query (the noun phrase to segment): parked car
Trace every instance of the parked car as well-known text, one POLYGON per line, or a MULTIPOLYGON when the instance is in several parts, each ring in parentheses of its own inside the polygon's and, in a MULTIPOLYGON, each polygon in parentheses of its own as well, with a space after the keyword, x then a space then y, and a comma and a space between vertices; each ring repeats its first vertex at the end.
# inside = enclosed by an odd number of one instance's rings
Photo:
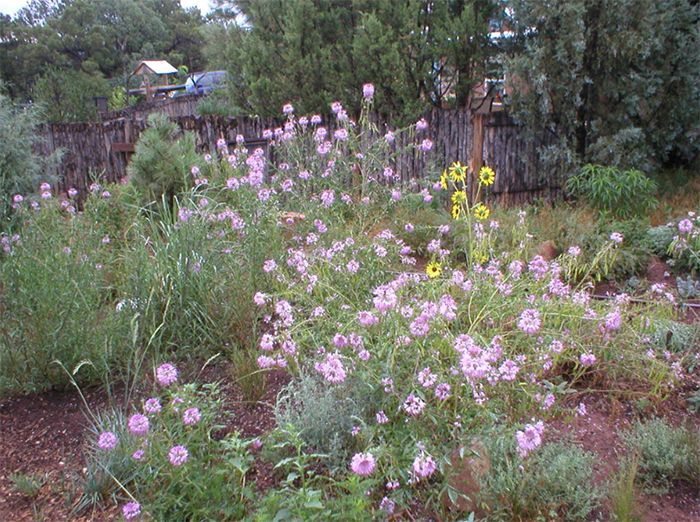
POLYGON ((221 89, 224 87, 227 80, 227 71, 207 71, 192 74, 185 82, 185 90, 187 94, 208 94, 215 90, 221 89))

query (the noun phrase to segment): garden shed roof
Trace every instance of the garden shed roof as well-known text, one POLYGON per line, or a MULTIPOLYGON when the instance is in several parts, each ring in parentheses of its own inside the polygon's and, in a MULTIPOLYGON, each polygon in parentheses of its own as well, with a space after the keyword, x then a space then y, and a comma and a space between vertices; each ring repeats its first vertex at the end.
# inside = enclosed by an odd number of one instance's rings
POLYGON ((177 69, 165 60, 144 60, 139 62, 132 74, 137 75, 146 73, 159 75, 174 74, 178 72, 177 69))

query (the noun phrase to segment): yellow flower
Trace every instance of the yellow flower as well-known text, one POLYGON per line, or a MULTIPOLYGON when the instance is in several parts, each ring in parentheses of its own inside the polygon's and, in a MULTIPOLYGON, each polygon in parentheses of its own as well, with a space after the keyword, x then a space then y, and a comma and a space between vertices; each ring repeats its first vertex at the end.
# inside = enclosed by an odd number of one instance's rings
POLYGON ((483 253, 482 254, 478 254, 478 259, 477 259, 479 264, 484 264, 488 259, 488 258, 487 254, 483 253))
POLYGON ((462 203, 467 201, 467 195, 466 191, 462 190, 460 191, 456 191, 452 194, 451 199, 451 200, 453 204, 457 204, 462 203))
POLYGON ((462 165, 460 162, 455 162, 450 166, 449 171, 450 179, 454 182, 463 182, 466 180, 467 170, 467 166, 462 165))
POLYGON ((493 184, 495 180, 495 172, 491 168, 487 166, 483 166, 480 170, 478 175, 479 179, 479 183, 483 185, 488 186, 493 184))
POLYGON ((440 185, 443 190, 447 190, 448 186, 447 185, 447 171, 443 171, 443 172, 440 178, 440 185))
POLYGON ((460 217, 462 210, 462 209, 461 205, 457 204, 453 204, 451 211, 452 218, 456 220, 460 217))
POLYGON ((479 220, 484 220, 488 218, 490 214, 490 210, 486 206, 481 203, 479 203, 473 207, 474 216, 479 220))
POLYGON ((429 278, 433 279, 441 275, 442 270, 441 265, 437 262, 433 261, 428 264, 426 268, 426 274, 427 274, 429 278))

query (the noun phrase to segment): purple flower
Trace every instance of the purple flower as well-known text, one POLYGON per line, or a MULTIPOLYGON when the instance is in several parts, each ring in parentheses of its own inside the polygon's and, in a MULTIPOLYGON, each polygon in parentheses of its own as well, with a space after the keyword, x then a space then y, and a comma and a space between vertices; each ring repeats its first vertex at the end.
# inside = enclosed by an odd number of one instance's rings
POLYGON ((137 502, 133 501, 129 502, 123 506, 122 511, 123 515, 126 520, 131 520, 137 517, 141 514, 141 505, 137 502))
POLYGON ((618 244, 622 243, 622 242, 624 238, 622 234, 618 232, 613 232, 610 236, 610 240, 614 241, 613 242, 613 243, 618 244))
POLYGON ((418 480, 429 477, 435 473, 437 466, 434 460, 431 456, 421 452, 421 454, 416 457, 412 465, 412 470, 414 475, 418 480))
POLYGON ((178 467, 184 464, 188 460, 189 454, 186 448, 180 445, 176 445, 169 450, 168 456, 170 463, 174 466, 178 467))
POLYGON ((582 365, 585 366, 592 366, 596 361, 597 360, 595 355, 589 352, 580 355, 579 359, 582 365))
POLYGON ((98 443, 98 447, 103 450, 107 451, 111 451, 116 447, 118 443, 118 439, 116 435, 112 432, 106 431, 108 432, 102 432, 99 436, 98 443))
POLYGON ((322 120, 320 115, 315 114, 317 115, 311 115, 310 121, 312 125, 316 125, 320 124, 322 120))
POLYGON ((185 410, 183 414, 183 423, 186 425, 192 425, 198 423, 201 419, 201 414, 199 408, 190 408, 185 410))
POLYGON ((433 146, 433 142, 429 139, 427 139, 427 138, 423 140, 419 146, 419 147, 423 152, 427 152, 431 150, 433 146))
POLYGON ((395 136, 394 132, 388 130, 384 137, 385 141, 389 144, 393 143, 395 140, 395 136))
POLYGON ((376 463, 375 459, 371 453, 368 452, 364 453, 358 453, 353 456, 350 467, 353 472, 358 475, 363 477, 371 475, 375 469, 376 463))
POLYGON ((138 461, 142 460, 145 454, 145 451, 142 449, 141 449, 134 451, 134 453, 132 454, 132 458, 137 461, 138 461))
POLYGON ((24 200, 23 196, 19 194, 15 194, 13 197, 13 201, 15 204, 19 204, 20 203, 24 200))
POLYGON ((369 83, 367 83, 363 85, 363 96, 365 100, 370 100, 373 98, 375 89, 373 84, 369 83))
POLYGON ((294 108, 292 104, 290 103, 288 103, 283 106, 282 111, 284 114, 288 116, 294 113, 294 108))
POLYGON ((379 505, 380 509, 387 513, 387 514, 391 514, 394 512, 395 508, 396 505, 394 501, 385 496, 386 497, 383 497, 379 505))
POLYGON ((537 333, 542 325, 542 321, 540 318, 540 311, 533 308, 529 308, 521 313, 518 322, 518 327, 527 334, 533 335, 537 333))
POLYGON ((416 128, 418 131, 422 131, 428 129, 428 125, 427 121, 423 118, 420 119, 420 120, 416 122, 416 128))
POLYGON ((541 437, 544 430, 544 425, 542 421, 540 421, 534 424, 525 425, 524 429, 516 431, 516 440, 518 447, 518 453, 523 459, 532 451, 541 445, 542 441, 541 437))
POLYGON ((144 404, 144 412, 151 414, 159 413, 162 408, 159 399, 155 398, 151 398, 146 400, 144 404))
POLYGON ((315 366, 316 371, 322 374, 325 380, 331 383, 335 384, 343 382, 346 377, 346 372, 341 360, 337 354, 327 354, 324 361, 316 363, 315 366))
POLYGON ((389 422, 388 418, 383 410, 381 410, 376 413, 376 422, 381 425, 389 422))
POLYGON ((409 415, 414 417, 420 415, 423 411, 425 407, 425 402, 417 396, 412 393, 407 397, 402 406, 402 409, 409 415))
POLYGON ((142 436, 147 434, 149 429, 149 421, 147 417, 141 414, 134 414, 129 418, 128 423, 128 427, 131 433, 135 435, 142 436))
POLYGON ((157 368, 156 372, 156 376, 158 383, 162 386, 169 386, 177 381, 178 373, 177 369, 172 364, 168 363, 164 363, 157 368))
POLYGON ((446 400, 450 397, 451 393, 451 386, 447 383, 442 383, 437 385, 435 389, 435 397, 442 401, 446 400))
POLYGON ((693 228, 693 222, 688 219, 682 219, 678 224, 678 228, 679 232, 683 234, 687 234, 691 232, 693 228))

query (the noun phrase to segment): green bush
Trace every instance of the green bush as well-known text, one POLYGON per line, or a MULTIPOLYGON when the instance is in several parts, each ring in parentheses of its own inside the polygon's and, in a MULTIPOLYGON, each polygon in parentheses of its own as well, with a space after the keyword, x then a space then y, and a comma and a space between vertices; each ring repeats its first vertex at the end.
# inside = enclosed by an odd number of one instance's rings
POLYGON ((553 517, 557 520, 576 521, 588 520, 593 510, 597 508, 601 499, 601 492, 593 483, 593 473, 594 455, 568 443, 551 443, 545 445, 524 460, 517 455, 514 438, 506 436, 488 437, 486 441, 491 462, 491 470, 482 480, 482 488, 477 500, 487 514, 485 520, 494 521, 517 520, 537 520, 541 517, 553 517))
POLYGON ((42 158, 35 153, 33 148, 41 139, 37 131, 40 115, 35 108, 21 108, 13 104, 5 95, 0 92, 0 231, 8 225, 6 221, 11 211, 12 199, 14 195, 19 194, 25 196, 38 190, 40 182, 52 182, 49 168, 55 158, 42 158))
POLYGON ((638 477, 646 489, 651 492, 664 493, 668 491, 673 481, 684 480, 696 485, 700 485, 700 432, 692 428, 675 428, 663 420, 657 418, 644 423, 640 422, 634 425, 631 430, 623 434, 623 439, 626 443, 630 451, 638 457, 639 461, 638 477))
POLYGON ((329 463, 333 466, 345 466, 349 454, 355 447, 355 440, 352 435, 352 428, 363 423, 373 403, 374 389, 357 379, 350 379, 338 385, 329 385, 318 377, 303 375, 288 385, 278 398, 275 414, 278 425, 290 425, 299 430, 302 440, 313 449, 327 455, 329 463))
POLYGON ((623 171, 615 167, 587 164, 581 168, 577 174, 568 179, 566 188, 569 193, 580 198, 597 210, 620 219, 626 219, 643 215, 656 206, 658 202, 655 197, 656 189, 656 183, 640 171, 634 169, 623 171))
POLYGON ((128 166, 128 173, 132 182, 142 194, 144 203, 157 202, 164 198, 168 203, 172 203, 176 195, 191 184, 191 168, 198 163, 200 159, 195 150, 195 135, 189 132, 181 133, 177 125, 169 120, 165 114, 156 113, 149 116, 148 121, 149 126, 140 137, 135 148, 135 152, 128 166))

